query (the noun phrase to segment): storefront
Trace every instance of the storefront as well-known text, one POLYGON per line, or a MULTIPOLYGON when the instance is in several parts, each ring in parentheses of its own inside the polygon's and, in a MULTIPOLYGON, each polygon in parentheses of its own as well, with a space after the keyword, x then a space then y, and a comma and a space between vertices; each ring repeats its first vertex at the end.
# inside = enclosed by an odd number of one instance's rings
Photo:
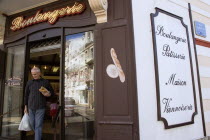
POLYGON ((29 132, 25 133, 21 133, 17 128, 23 114, 23 105, 24 89, 27 81, 31 79, 30 73, 30 69, 37 66, 41 69, 43 78, 48 79, 55 90, 56 95, 54 99, 49 98, 47 108, 51 103, 58 102, 60 109, 59 115, 57 121, 51 121, 48 110, 46 112, 43 133, 44 139, 54 139, 52 138, 71 140, 90 140, 94 139, 101 140, 124 140, 139 139, 137 94, 135 65, 134 44, 131 4, 130 0, 102 1, 82 0, 80 1, 58 1, 19 13, 7 17, 3 50, 0 51, 0 90, 1 88, 0 114, 4 114, 0 122, 0 131, 1 137, 20 139, 31 139, 33 134, 29 132), (55 128, 50 125, 55 122, 55 128))
POLYGON ((32 79, 30 71, 34 67, 39 67, 42 72, 42 77, 49 80, 56 94, 53 98, 48 99, 43 131, 43 139, 79 140, 202 140, 210 135, 210 25, 210 2, 206 0, 81 0, 42 0, 32 1, 31 8, 29 1, 25 0, 26 4, 21 4, 14 7, 9 5, 5 0, 1 0, 0 5, 0 138, 15 139, 33 139, 33 132, 26 133, 18 131, 18 126, 23 115, 23 105, 24 89, 28 80, 32 79), (52 120, 49 110, 50 104, 59 104, 59 111, 55 120, 52 120), (9 11, 1 5, 10 7, 9 11))

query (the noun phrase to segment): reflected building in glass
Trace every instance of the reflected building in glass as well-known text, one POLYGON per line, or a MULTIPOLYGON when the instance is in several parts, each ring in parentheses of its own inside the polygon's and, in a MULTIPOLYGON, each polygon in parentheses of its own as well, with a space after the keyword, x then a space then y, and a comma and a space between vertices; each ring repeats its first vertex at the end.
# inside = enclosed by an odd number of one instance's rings
MULTIPOLYGON (((78 136, 78 138, 84 136, 86 132, 83 129, 83 124, 89 122, 88 125, 93 125, 94 117, 94 47, 93 43, 94 39, 93 32, 89 30, 89 32, 80 33, 66 36, 66 40, 65 61, 65 93, 64 97, 65 103, 65 119, 66 131, 72 129, 70 133, 71 136, 78 136), (76 131, 78 132, 73 132, 72 130, 76 131)), ((89 133, 88 135, 94 135, 89 133)))

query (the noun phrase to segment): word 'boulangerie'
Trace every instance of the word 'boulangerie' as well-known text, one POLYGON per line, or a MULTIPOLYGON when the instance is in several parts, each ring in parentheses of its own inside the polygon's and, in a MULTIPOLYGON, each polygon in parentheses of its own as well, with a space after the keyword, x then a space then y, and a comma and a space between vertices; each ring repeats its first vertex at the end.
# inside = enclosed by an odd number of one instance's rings
POLYGON ((48 23, 53 24, 58 20, 58 18, 65 16, 73 15, 82 13, 85 9, 85 5, 82 3, 74 2, 76 3, 72 6, 67 6, 67 7, 55 10, 42 13, 41 14, 41 10, 37 11, 35 15, 26 19, 22 16, 15 18, 12 22, 12 26, 9 28, 14 31, 19 30, 28 26, 39 23, 47 21, 48 23))

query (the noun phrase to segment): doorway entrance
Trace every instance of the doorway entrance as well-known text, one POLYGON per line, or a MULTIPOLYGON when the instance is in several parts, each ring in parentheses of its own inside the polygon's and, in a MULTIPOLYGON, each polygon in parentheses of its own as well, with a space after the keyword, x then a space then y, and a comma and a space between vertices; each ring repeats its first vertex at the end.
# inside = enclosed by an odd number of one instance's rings
MULTIPOLYGON (((55 92, 55 96, 47 99, 47 103, 43 129, 43 139, 46 140, 56 139, 77 140, 93 140, 94 132, 95 113, 94 88, 94 36, 92 31, 73 34, 67 35, 66 34, 64 46, 62 47, 60 37, 55 37, 48 39, 29 42, 27 46, 30 47, 30 60, 28 66, 28 80, 32 79, 30 71, 33 67, 39 67, 41 70, 43 79, 48 79, 55 92), (61 111, 62 113, 59 112, 58 118, 54 118, 52 121, 52 115, 50 111, 50 105, 56 103, 58 105, 63 106, 61 111), (63 82, 64 80, 63 86, 61 82, 62 76, 64 76, 63 82), (61 68, 64 67, 64 73, 62 74, 61 68), (62 130, 64 130, 65 134, 61 136, 62 130), (51 127, 53 123, 56 123, 55 127, 51 127), (64 58, 64 61, 61 61, 62 57, 64 58), (63 95, 61 92, 63 87, 63 95), (53 121, 58 120, 55 122, 53 121)), ((27 140, 32 140, 34 136, 34 132, 27 132, 26 136, 27 140)))
MULTIPOLYGON (((61 42, 61 38, 59 37, 53 37, 53 38, 42 40, 31 42, 29 42, 27 46, 30 47, 30 58, 28 68, 29 69, 28 74, 28 80, 32 80, 31 71, 32 68, 37 67, 41 70, 41 77, 49 81, 55 93, 53 97, 50 97, 46 98, 46 110, 45 112, 42 136, 44 140, 51 140, 54 138, 59 138, 59 125, 54 125, 57 127, 52 127, 52 124, 55 118, 55 116, 57 112, 59 104, 59 92, 60 86, 59 82, 60 78, 60 59, 61 53, 60 55, 61 42), (54 110, 51 109, 53 108, 54 110)), ((26 133, 26 136, 27 140, 34 140, 34 132, 31 131, 26 133)))
POLYGON ((2 118, 1 136, 7 138, 34 140, 34 133, 32 132, 21 133, 18 129, 19 124, 23 115, 23 108, 24 90, 26 82, 32 79, 31 73, 30 72, 33 67, 39 67, 41 70, 43 78, 49 81, 55 92, 55 96, 48 98, 47 103, 43 129, 43 139, 46 140, 50 139, 82 140, 93 140, 95 133, 95 78, 94 41, 94 35, 93 31, 85 31, 81 32, 75 32, 67 34, 63 37, 61 36, 53 37, 45 39, 30 41, 25 44, 25 39, 19 41, 13 44, 6 45, 8 46, 7 52, 5 80, 4 92, 3 111, 7 113, 2 118), (56 115, 58 117, 53 120, 50 111, 50 105, 55 103, 59 106, 60 110, 56 115), (55 127, 51 126, 55 123, 55 127))

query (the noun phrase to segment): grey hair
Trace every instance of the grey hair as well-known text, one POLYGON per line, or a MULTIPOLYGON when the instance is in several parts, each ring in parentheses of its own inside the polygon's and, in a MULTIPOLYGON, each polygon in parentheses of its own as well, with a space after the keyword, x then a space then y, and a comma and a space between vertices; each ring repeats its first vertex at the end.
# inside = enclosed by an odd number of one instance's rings
POLYGON ((31 69, 31 72, 41 72, 41 70, 37 67, 35 67, 31 69))

